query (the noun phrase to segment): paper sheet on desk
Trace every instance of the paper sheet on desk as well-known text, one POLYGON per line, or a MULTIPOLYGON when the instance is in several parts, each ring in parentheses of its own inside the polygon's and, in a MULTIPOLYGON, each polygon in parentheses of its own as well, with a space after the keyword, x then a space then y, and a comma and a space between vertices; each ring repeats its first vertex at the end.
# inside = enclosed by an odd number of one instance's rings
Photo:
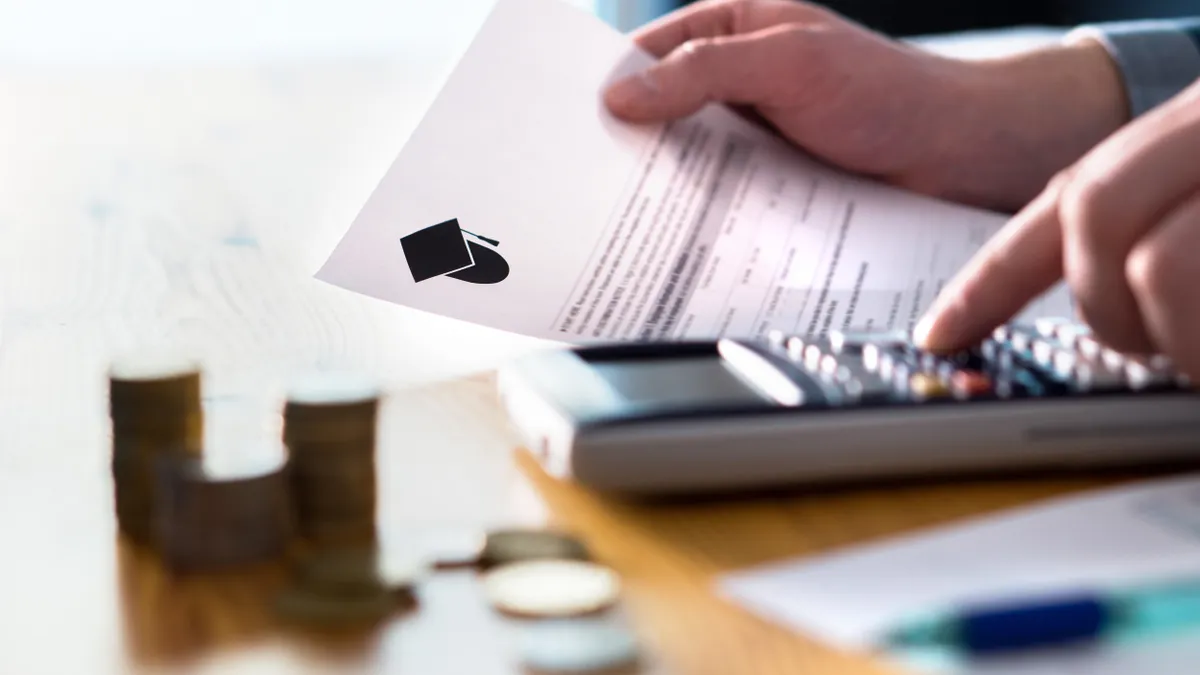
MULTIPOLYGON (((1200 574, 1200 476, 1188 476, 1054 500, 992 517, 817 558, 780 563, 734 573, 720 580, 720 593, 763 617, 845 649, 871 651, 877 636, 902 616, 968 600, 1004 598, 1023 593, 1054 592, 1098 585, 1127 584, 1200 574)), ((1200 671, 1200 633, 1085 652, 1059 652, 999 660, 969 667, 944 660, 893 655, 897 662, 918 671, 999 675, 1194 675, 1200 671)))
MULTIPOLYGON (((339 286, 388 301, 536 337, 568 342, 758 336, 773 328, 811 334, 844 327, 911 328, 943 284, 1004 221, 1004 216, 937 201, 844 175, 806 157, 785 142, 722 107, 712 106, 688 119, 668 125, 632 126, 612 118, 602 104, 603 85, 650 62, 627 38, 587 12, 559 0, 500 0, 422 121, 317 277, 339 286)), ((1028 315, 1069 314, 1070 303, 1061 288, 1029 306, 1028 315)))

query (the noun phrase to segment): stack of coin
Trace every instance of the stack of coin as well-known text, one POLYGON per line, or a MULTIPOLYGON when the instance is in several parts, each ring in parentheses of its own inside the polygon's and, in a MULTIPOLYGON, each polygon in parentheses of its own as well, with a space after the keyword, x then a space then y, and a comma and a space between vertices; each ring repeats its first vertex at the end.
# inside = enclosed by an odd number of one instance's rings
POLYGON ((119 529, 134 541, 144 544, 153 544, 154 474, 156 461, 163 456, 197 456, 201 453, 203 438, 203 415, 201 405, 201 374, 199 366, 192 361, 170 355, 164 356, 141 353, 116 359, 111 365, 109 373, 109 403, 112 433, 111 458, 115 507, 119 529))
POLYGON ((274 559, 284 554, 294 529, 286 472, 286 455, 279 440, 267 441, 250 434, 243 438, 220 438, 211 440, 204 458, 162 457, 156 465, 156 535, 161 552, 167 565, 179 571, 200 572, 274 559))
POLYGON ((316 373, 306 377, 290 389, 284 410, 283 435, 291 457, 291 492, 296 511, 299 534, 315 549, 335 547, 363 547, 376 541, 377 490, 375 465, 377 417, 381 391, 367 378, 345 373, 316 373))
POLYGON ((383 556, 373 547, 361 548, 342 548, 317 552, 307 557, 299 564, 294 584, 276 598, 275 611, 287 621, 322 628, 350 628, 383 620, 397 611, 413 607, 416 602, 415 584, 424 570, 418 563, 408 564, 383 556))

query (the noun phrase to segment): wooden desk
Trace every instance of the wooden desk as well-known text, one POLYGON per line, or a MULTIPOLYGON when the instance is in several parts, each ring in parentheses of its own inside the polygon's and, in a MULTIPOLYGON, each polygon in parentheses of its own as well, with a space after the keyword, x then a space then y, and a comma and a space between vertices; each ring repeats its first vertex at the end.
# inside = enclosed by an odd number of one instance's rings
POLYGON ((397 59, 329 61, 299 65, 160 67, 0 67, 0 512, 0 673, 363 673, 500 675, 517 672, 502 623, 480 602, 470 573, 441 573, 420 588, 421 608, 367 635, 318 636, 281 629, 263 604, 282 577, 274 565, 221 576, 185 578, 167 574, 155 557, 118 539, 113 519, 103 373, 112 352, 167 342, 205 358, 213 415, 249 414, 270 409, 270 381, 307 366, 346 365, 376 372, 395 391, 385 409, 379 456, 383 543, 402 547, 420 530, 554 521, 578 529, 627 582, 626 606, 663 673, 872 673, 873 667, 752 619, 712 597, 712 575, 737 566, 831 548, 1091 486, 1094 481, 1021 482, 860 491, 706 504, 651 506, 614 503, 546 479, 516 451, 492 398, 487 368, 536 343, 360 298, 311 280, 314 271, 373 187, 433 91, 447 59, 418 52, 397 59))

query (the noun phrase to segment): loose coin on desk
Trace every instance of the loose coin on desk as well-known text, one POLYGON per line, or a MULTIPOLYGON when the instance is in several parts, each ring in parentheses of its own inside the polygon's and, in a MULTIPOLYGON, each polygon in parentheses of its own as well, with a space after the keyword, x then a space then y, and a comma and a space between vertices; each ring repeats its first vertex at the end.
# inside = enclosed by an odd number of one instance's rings
POLYGON ((611 670, 634 665, 639 659, 639 646, 633 633, 624 625, 610 618, 558 619, 533 622, 519 628, 518 639, 519 655, 523 665, 539 673, 585 673, 611 670))
POLYGON ((545 618, 579 616, 599 611, 616 603, 620 593, 620 583, 617 574, 609 568, 593 563, 574 560, 532 560, 498 567, 486 573, 483 582, 485 596, 495 609, 509 615, 545 618))
POLYGON ((493 567, 530 560, 551 559, 588 561, 592 556, 582 541, 568 534, 551 530, 514 528, 493 531, 488 534, 481 556, 481 562, 484 567, 493 567))

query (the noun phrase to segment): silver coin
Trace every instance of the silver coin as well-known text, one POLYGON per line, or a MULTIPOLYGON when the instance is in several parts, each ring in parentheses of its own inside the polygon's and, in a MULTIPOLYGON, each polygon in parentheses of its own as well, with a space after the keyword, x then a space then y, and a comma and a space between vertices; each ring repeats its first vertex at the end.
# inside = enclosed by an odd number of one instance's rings
POLYGON ((518 636, 519 655, 523 665, 538 672, 553 673, 582 673, 606 670, 631 665, 639 659, 639 649, 635 636, 622 624, 610 619, 587 619, 553 620, 535 622, 521 627, 518 636))
POLYGON ((546 618, 558 618, 588 614, 604 609, 616 603, 620 594, 620 583, 617 574, 609 568, 593 563, 571 560, 535 560, 501 566, 487 573, 483 580, 484 593, 491 605, 500 612, 516 616, 546 618))

